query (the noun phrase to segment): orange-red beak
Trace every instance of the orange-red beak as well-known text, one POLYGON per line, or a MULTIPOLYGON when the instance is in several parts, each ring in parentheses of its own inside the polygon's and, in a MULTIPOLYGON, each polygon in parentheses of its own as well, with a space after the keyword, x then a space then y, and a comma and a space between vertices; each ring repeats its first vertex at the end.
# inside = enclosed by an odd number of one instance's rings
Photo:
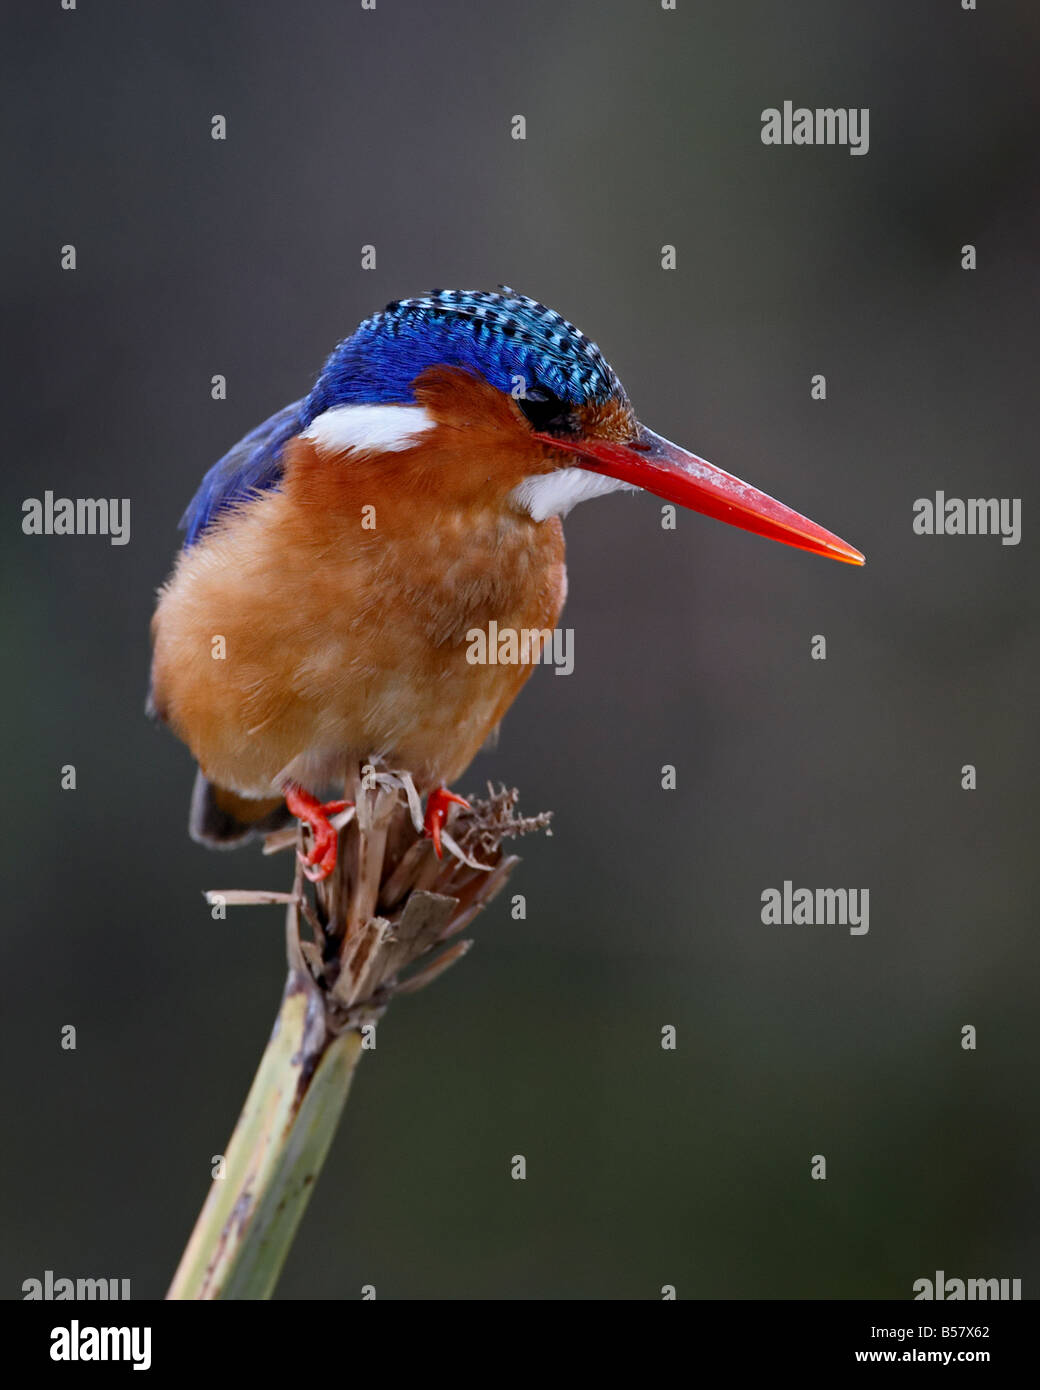
POLYGON ((757 489, 641 426, 637 440, 625 444, 597 438, 573 440, 540 433, 535 438, 575 456, 580 466, 653 493, 660 498, 768 538, 849 564, 863 565, 866 557, 843 540, 757 489))

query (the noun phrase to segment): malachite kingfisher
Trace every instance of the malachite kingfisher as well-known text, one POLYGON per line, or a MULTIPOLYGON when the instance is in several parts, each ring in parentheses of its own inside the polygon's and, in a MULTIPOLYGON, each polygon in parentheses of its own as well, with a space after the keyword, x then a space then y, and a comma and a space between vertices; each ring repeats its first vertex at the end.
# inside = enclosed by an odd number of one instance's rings
POLYGON ((315 880, 331 873, 337 837, 328 819, 347 803, 320 800, 352 764, 376 762, 409 772, 427 803, 425 827, 439 853, 443 823, 457 797, 445 788, 463 773, 531 674, 532 663, 473 664, 467 657, 472 630, 552 630, 559 619, 567 588, 561 519, 578 502, 621 489, 645 489, 657 497, 821 556, 862 565, 862 554, 817 524, 641 425, 618 378, 596 345, 561 315, 503 285, 497 292, 444 291, 391 303, 334 348, 309 394, 256 427, 210 469, 181 521, 187 537, 154 614, 150 708, 188 744, 199 765, 189 830, 202 843, 230 846, 296 815, 314 830, 305 870, 315 880))

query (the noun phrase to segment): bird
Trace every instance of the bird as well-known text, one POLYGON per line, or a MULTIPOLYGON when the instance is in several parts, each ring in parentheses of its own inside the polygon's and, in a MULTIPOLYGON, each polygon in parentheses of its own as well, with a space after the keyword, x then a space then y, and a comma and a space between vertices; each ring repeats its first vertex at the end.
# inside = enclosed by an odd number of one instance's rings
POLYGON ((473 662, 472 632, 548 632, 556 627, 567 592, 562 520, 577 503, 620 490, 637 490, 814 554, 861 566, 865 557, 842 539, 733 476, 642 426, 618 377, 596 344, 559 313, 503 284, 494 291, 442 290, 392 302, 334 347, 308 394, 254 428, 209 469, 180 522, 186 537, 154 609, 149 710, 187 744, 198 766, 189 819, 191 838, 214 847, 233 847, 296 817, 312 829, 303 872, 320 882, 335 868, 338 836, 331 819, 352 803, 323 796, 342 787, 345 767, 369 763, 407 770, 426 805, 423 829, 439 856, 447 819, 464 800, 450 789, 493 733, 533 670, 533 661, 473 662))

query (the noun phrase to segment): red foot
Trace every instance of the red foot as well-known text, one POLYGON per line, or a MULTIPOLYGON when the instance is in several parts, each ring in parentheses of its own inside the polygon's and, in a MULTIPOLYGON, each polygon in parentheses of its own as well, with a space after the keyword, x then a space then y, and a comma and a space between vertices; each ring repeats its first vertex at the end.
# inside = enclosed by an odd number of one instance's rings
POLYGON ((463 798, 442 787, 431 792, 428 798, 424 822, 425 835, 432 840, 437 857, 442 859, 441 831, 447 819, 451 804, 457 804, 468 808, 470 804, 463 798))
POLYGON ((312 847, 307 855, 299 854, 305 876, 312 882, 319 882, 327 879, 335 867, 337 855, 338 834, 328 819, 354 804, 344 799, 322 803, 313 795, 295 784, 290 784, 285 793, 285 799, 289 810, 296 818, 310 826, 313 834, 312 847))

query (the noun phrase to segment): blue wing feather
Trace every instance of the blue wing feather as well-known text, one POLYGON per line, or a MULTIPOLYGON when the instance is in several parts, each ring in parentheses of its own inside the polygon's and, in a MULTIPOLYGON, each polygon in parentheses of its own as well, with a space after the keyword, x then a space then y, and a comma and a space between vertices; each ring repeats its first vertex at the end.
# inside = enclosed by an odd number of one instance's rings
POLYGON ((283 408, 245 436, 208 470, 179 524, 187 533, 184 547, 190 547, 223 512, 262 491, 276 487, 281 477, 284 445, 299 431, 302 402, 297 401, 283 408))

